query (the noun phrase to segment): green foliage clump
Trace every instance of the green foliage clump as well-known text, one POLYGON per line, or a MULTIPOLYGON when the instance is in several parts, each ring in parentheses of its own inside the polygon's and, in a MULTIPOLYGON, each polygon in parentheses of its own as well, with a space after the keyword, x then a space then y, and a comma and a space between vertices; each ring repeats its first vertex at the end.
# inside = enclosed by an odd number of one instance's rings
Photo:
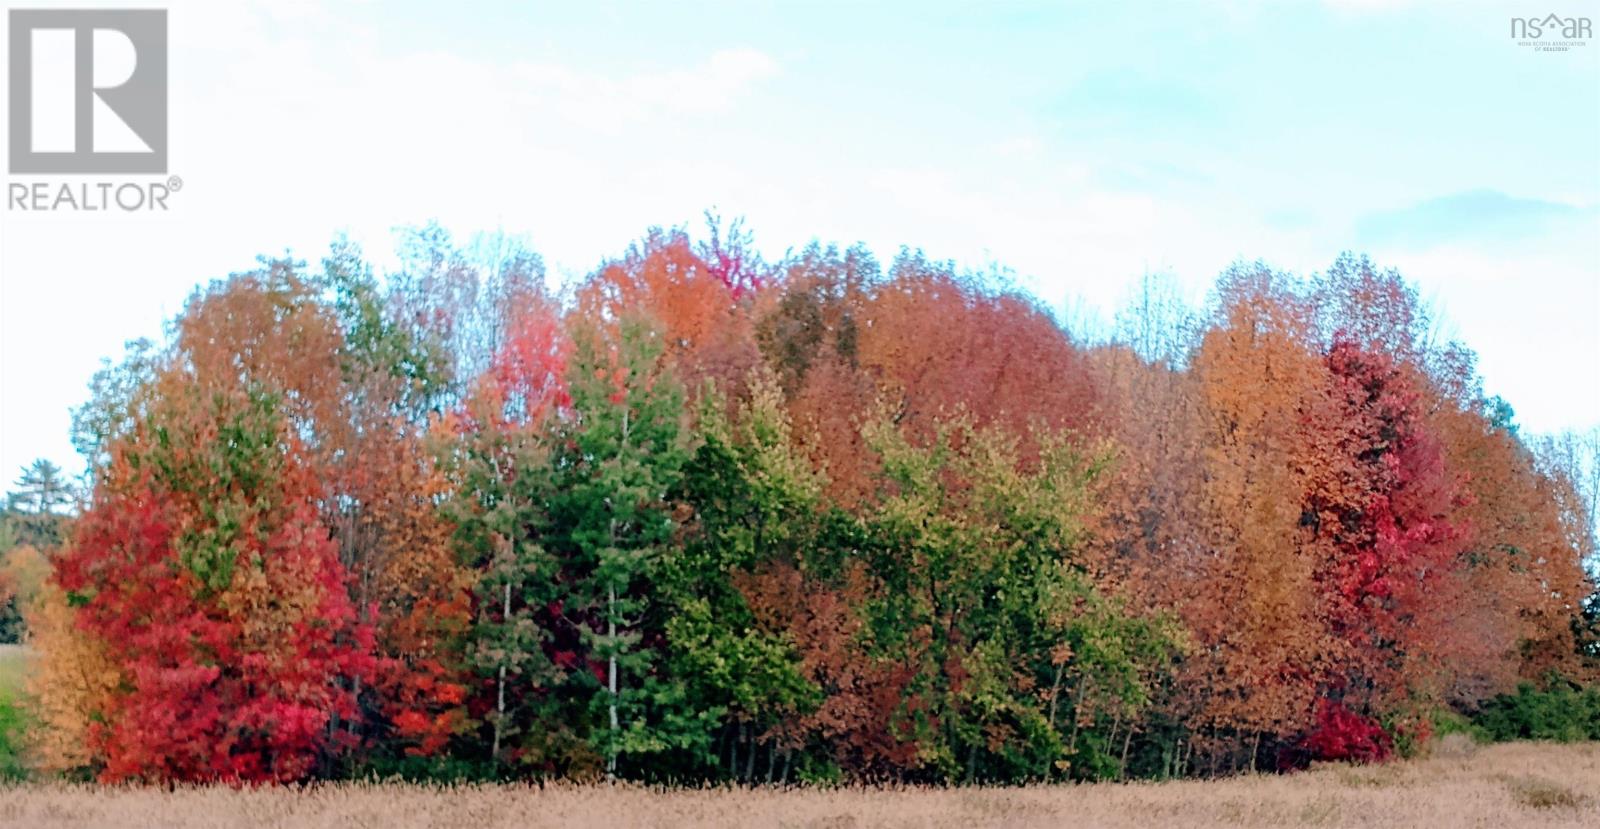
POLYGON ((1581 687, 1566 681, 1551 681, 1543 691, 1531 683, 1521 683, 1514 694, 1502 694, 1485 703, 1474 719, 1474 724, 1493 741, 1526 739, 1565 742, 1600 739, 1600 686, 1581 687))
POLYGON ((17 780, 27 776, 23 755, 26 733, 26 722, 24 710, 11 693, 0 688, 0 780, 17 780))
POLYGON ((1438 740, 1453 734, 1464 734, 1475 743, 1491 743, 1492 738, 1486 729, 1476 723, 1472 718, 1450 709, 1444 708, 1433 712, 1431 719, 1433 739, 1438 740))

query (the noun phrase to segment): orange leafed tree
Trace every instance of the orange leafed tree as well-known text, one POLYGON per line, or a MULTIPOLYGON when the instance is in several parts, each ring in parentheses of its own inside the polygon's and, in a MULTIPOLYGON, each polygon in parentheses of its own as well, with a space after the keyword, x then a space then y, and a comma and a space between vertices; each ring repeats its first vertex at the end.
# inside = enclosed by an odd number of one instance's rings
POLYGON ((287 781, 308 777, 342 748, 341 733, 329 726, 357 716, 352 684, 370 674, 371 632, 357 623, 335 547, 315 514, 318 488, 269 396, 205 394, 185 375, 169 373, 151 418, 113 449, 113 459, 57 570, 58 583, 78 605, 77 625, 103 643, 122 680, 87 735, 92 755, 103 759, 102 779, 287 781))
POLYGON ((736 237, 731 248, 697 249, 685 231, 655 229, 620 258, 605 265, 578 290, 577 313, 588 321, 613 327, 630 314, 644 314, 661 325, 666 357, 691 392, 698 392, 706 380, 715 381, 720 388, 735 392, 759 358, 750 315, 746 311, 758 262, 752 253, 745 253, 736 237))
POLYGON ((1333 647, 1320 626, 1314 578, 1315 562, 1301 544, 1301 494, 1312 446, 1305 413, 1323 389, 1325 371, 1309 341, 1309 312, 1280 275, 1259 266, 1241 266, 1223 275, 1217 325, 1206 333, 1193 360, 1205 413, 1203 511, 1208 545, 1214 552, 1202 589, 1184 611, 1212 656, 1195 666, 1205 674, 1194 678, 1206 701, 1201 722, 1214 728, 1250 736, 1252 746, 1261 735, 1291 735, 1308 726, 1318 678, 1333 647))

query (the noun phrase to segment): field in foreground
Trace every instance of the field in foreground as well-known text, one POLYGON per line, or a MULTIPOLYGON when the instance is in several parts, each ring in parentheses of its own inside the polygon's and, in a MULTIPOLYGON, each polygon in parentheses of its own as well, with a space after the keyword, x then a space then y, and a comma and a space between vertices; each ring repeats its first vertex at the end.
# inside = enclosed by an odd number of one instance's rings
POLYGON ((401 785, 336 784, 302 789, 237 790, 220 787, 175 790, 46 785, 0 788, 0 826, 357 827, 702 826, 870 827, 1069 826, 1151 827, 1156 826, 1600 826, 1600 743, 1564 745, 1517 743, 1472 750, 1463 746, 1446 756, 1374 767, 1328 766, 1297 775, 1240 777, 1227 780, 988 789, 698 790, 661 791, 629 786, 503 786, 444 788, 401 785))

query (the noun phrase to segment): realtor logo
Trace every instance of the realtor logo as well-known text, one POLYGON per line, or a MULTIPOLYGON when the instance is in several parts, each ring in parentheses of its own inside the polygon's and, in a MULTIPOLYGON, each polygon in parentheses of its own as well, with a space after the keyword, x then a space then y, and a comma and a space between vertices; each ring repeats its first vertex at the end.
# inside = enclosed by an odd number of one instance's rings
POLYGON ((167 11, 151 9, 29 10, 9 11, 9 164, 12 174, 135 174, 166 173, 168 160, 167 11))

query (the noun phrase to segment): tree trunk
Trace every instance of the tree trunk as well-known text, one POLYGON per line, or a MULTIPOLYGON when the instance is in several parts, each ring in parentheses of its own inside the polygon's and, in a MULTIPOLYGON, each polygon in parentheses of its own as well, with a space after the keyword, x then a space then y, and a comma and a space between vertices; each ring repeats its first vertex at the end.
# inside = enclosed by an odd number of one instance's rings
POLYGON ((608 781, 615 781, 617 753, 616 741, 619 728, 618 705, 618 668, 616 654, 616 633, 615 610, 616 594, 615 585, 611 583, 608 587, 607 629, 610 652, 608 663, 608 685, 610 697, 609 709, 609 724, 611 735, 611 743, 608 751, 607 768, 608 781))
MULTIPOLYGON (((716 755, 718 759, 719 764, 723 763, 725 750, 729 750, 731 740, 729 734, 730 734, 731 724, 726 724, 719 729, 718 747, 716 755)), ((732 761, 730 758, 728 767, 732 768, 732 761)))
POLYGON ((1069 752, 1075 756, 1077 739, 1082 722, 1082 704, 1088 682, 1084 681, 1079 684, 1078 692, 1075 697, 1073 714, 1074 725, 1069 744, 1069 752))
MULTIPOLYGON (((617 740, 619 729, 618 705, 619 693, 617 654, 618 645, 616 627, 616 586, 614 578, 608 582, 607 631, 609 648, 608 669, 608 684, 610 699, 608 708, 611 742, 607 760, 607 779, 614 782, 617 762, 617 740)), ((629 435, 629 408, 623 407, 619 455, 626 451, 629 435)), ((608 533, 612 548, 616 549, 616 520, 614 516, 609 522, 608 533)))
MULTIPOLYGON (((501 757, 501 745, 504 726, 506 703, 506 683, 507 667, 503 660, 498 669, 496 716, 495 720, 492 753, 492 761, 498 769, 501 757)), ((510 618, 511 585, 508 580, 503 589, 502 618, 503 623, 510 618)))
POLYGON ((1124 739, 1119 766, 1118 780, 1122 780, 1126 778, 1126 768, 1127 758, 1131 741, 1131 737, 1134 731, 1134 726, 1131 722, 1124 739))
POLYGON ((1064 671, 1065 663, 1061 663, 1057 665, 1052 686, 1050 711, 1049 716, 1049 724, 1053 732, 1055 727, 1058 707, 1060 687, 1064 671))
POLYGON ((750 726, 747 722, 744 729, 747 745, 747 749, 746 764, 744 772, 744 779, 747 784, 753 782, 754 767, 758 746, 751 732, 750 726))
MULTIPOLYGON (((1050 709, 1048 723, 1053 734, 1055 731, 1059 700, 1061 682, 1063 677, 1065 663, 1061 663, 1056 666, 1054 680, 1052 685, 1050 709)), ((1042 777, 1043 781, 1048 781, 1053 773, 1055 760, 1046 759, 1042 777)))
POLYGON ((1122 712, 1119 707, 1114 716, 1113 726, 1107 737, 1106 744, 1107 748, 1115 744, 1117 733, 1120 729, 1122 712))

